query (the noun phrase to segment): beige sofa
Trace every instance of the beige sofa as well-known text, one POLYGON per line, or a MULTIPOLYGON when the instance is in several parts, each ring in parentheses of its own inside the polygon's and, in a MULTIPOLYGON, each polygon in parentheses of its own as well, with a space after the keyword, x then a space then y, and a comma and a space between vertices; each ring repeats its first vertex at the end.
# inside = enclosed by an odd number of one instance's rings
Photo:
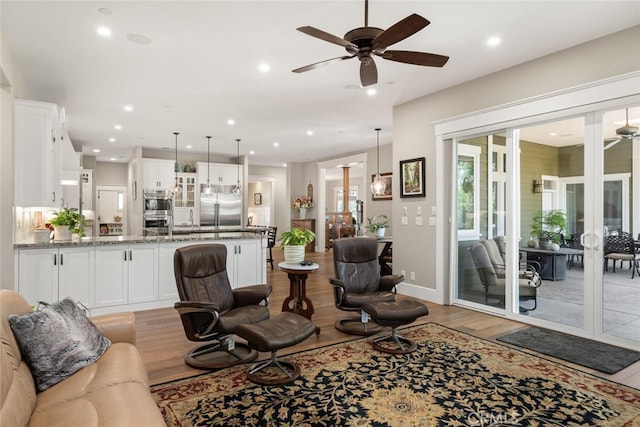
POLYGON ((140 355, 135 346, 135 321, 133 313, 99 316, 90 319, 113 344, 96 363, 82 369, 61 382, 37 394, 33 377, 28 366, 22 359, 18 346, 8 322, 8 314, 26 314, 32 309, 24 298, 14 291, 0 290, 0 374, 0 427, 76 426, 81 427, 104 426, 122 427, 131 426, 165 426, 162 416, 149 391, 147 373, 140 355))

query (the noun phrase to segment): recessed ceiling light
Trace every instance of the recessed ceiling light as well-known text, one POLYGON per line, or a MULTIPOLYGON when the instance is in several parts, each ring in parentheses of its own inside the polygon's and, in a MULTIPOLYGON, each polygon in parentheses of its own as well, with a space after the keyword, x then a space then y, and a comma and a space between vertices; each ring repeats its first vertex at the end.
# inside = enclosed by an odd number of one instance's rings
POLYGON ((191 149, 192 147, 192 145, 187 145, 186 147, 187 149, 191 149))
POLYGON ((493 47, 498 46, 501 42, 501 41, 500 37, 496 36, 491 36, 493 37, 489 37, 486 42, 488 46, 493 47))
POLYGON ((254 150, 250 150, 249 153, 250 155, 254 155, 255 153, 255 151, 254 150))
POLYGON ((118 124, 116 124, 115 126, 114 124, 114 129, 119 130, 123 129, 122 128, 122 126, 118 124))
POLYGON ((273 145, 274 147, 278 147, 279 145, 279 143, 278 142, 274 142, 273 145))
POLYGON ((123 107, 125 111, 130 112, 134 109, 133 108, 131 105, 126 105, 123 107))
POLYGON ((372 88, 367 89, 367 92, 366 92, 368 96, 372 96, 376 94, 377 93, 376 89, 372 88))
POLYGON ((233 125, 235 124, 235 120, 233 119, 228 119, 227 122, 228 125, 233 125))
POLYGON ((96 30, 99 35, 106 38, 106 37, 110 37, 111 35, 112 34, 110 29, 106 27, 98 27, 97 30, 96 30))
POLYGON ((109 142, 116 142, 116 139, 112 137, 113 138, 109 138, 109 142))
POLYGON ((135 44, 144 46, 149 45, 152 43, 152 39, 149 37, 145 35, 133 33, 129 33, 126 37, 130 42, 135 44))
POLYGON ((315 133, 311 130, 309 130, 305 133, 309 136, 311 136, 315 133))
POLYGON ((264 73, 268 73, 266 72, 270 71, 270 65, 266 63, 261 63, 259 66, 259 70, 264 73))
POLYGON ((287 167, 287 163, 283 163, 282 167, 283 165, 283 167, 287 167))
POLYGON ((110 160, 112 161, 116 161, 116 158, 115 157, 111 157, 110 160))
POLYGON ((98 149, 93 149, 94 154, 95 153, 99 153, 101 151, 98 149))
POLYGON ((549 135, 551 136, 555 136, 558 134, 555 132, 550 132, 549 135))

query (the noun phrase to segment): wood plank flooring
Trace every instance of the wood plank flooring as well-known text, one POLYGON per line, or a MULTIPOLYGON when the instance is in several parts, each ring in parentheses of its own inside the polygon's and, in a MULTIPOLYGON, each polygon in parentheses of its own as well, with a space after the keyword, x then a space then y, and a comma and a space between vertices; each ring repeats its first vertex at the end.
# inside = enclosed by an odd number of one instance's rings
MULTIPOLYGON (((141 353, 148 372, 151 384, 157 384, 198 374, 204 372, 188 367, 183 360, 185 353, 196 345, 186 339, 178 314, 173 308, 165 308, 136 312, 137 346, 141 353)), ((353 339, 357 337, 342 333, 334 328, 335 321, 353 314, 338 310, 334 305, 331 286, 327 279, 333 276, 332 251, 324 253, 316 253, 308 254, 308 258, 317 262, 321 268, 315 273, 310 275, 307 281, 307 293, 314 305, 315 313, 312 318, 315 324, 321 328, 320 336, 313 335, 298 345, 279 351, 281 355, 353 339)), ((527 325, 495 316, 454 306, 444 306, 427 302, 431 314, 416 321, 416 323, 435 322, 481 338, 492 340, 504 334, 527 327, 527 325)), ((282 303, 289 292, 289 282, 286 274, 278 270, 277 263, 283 260, 283 251, 275 247, 273 251, 275 268, 272 272, 267 265, 268 281, 273 287, 269 308, 272 316, 281 312, 282 303)), ((612 376, 596 371, 589 371, 595 375, 640 389, 640 361, 612 376)), ((588 369, 574 364, 577 369, 584 370, 588 369)), ((269 355, 261 354, 261 359, 269 355)))

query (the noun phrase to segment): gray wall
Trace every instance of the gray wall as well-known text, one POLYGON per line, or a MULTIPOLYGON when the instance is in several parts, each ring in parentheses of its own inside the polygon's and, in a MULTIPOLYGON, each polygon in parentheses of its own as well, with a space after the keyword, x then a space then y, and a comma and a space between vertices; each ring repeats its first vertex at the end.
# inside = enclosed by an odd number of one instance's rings
MULTIPOLYGON (((446 218, 451 214, 448 203, 444 206, 436 206, 436 192, 441 191, 446 195, 451 193, 449 162, 436 165, 435 152, 434 122, 462 114, 588 83, 638 70, 640 69, 640 55, 629 55, 629 52, 638 52, 638 41, 640 37, 640 25, 632 28, 472 81, 394 107, 394 142, 393 146, 394 176, 398 174, 398 160, 426 156, 426 198, 404 199, 393 198, 394 271, 414 271, 417 279, 407 282, 430 288, 443 287, 446 283, 436 283, 437 272, 444 270, 446 282, 449 261, 439 265, 435 264, 436 242, 436 228, 425 225, 421 227, 412 225, 417 207, 430 214, 431 207, 436 207, 438 217, 446 218), (400 226, 400 216, 404 205, 409 209, 409 226, 400 226)), ((445 253, 449 253, 448 243, 436 249, 445 253)))

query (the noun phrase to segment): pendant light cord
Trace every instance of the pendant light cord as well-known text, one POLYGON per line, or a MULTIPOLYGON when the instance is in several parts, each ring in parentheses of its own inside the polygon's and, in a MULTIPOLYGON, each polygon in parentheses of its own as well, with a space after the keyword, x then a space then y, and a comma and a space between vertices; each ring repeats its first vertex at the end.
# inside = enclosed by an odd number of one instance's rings
POLYGON ((209 186, 210 180, 210 142, 211 136, 207 136, 208 142, 207 162, 207 186, 209 186))
POLYGON ((381 128, 376 128, 375 130, 377 133, 377 173, 379 179, 379 133, 381 130, 381 128))
POLYGON ((237 145, 237 184, 239 188, 239 167, 240 163, 239 154, 239 144, 241 140, 240 139, 236 139, 237 145))

